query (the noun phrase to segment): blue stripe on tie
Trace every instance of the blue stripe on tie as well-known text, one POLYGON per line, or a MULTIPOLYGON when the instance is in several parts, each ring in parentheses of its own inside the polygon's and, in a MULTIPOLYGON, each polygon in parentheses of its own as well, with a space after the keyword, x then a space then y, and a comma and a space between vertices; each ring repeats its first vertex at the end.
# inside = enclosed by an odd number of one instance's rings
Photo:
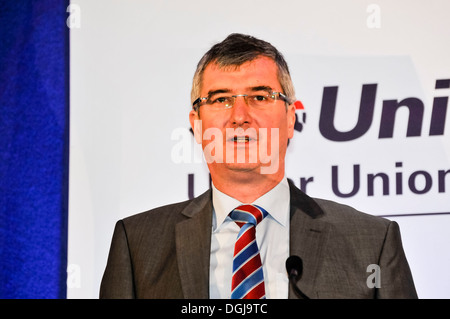
POLYGON ((263 220, 266 216, 267 218, 268 213, 265 209, 257 205, 252 205, 258 208, 262 213, 263 215, 263 220))
POLYGON ((256 254, 258 253, 258 249, 256 241, 257 240, 253 241, 251 245, 247 246, 246 248, 241 251, 241 253, 234 257, 233 264, 233 273, 248 260, 256 254))
POLYGON ((233 217, 232 217, 235 222, 249 223, 256 226, 257 222, 257 221, 254 215, 248 212, 236 209, 236 210, 233 211, 233 217))
POLYGON ((243 280, 241 284, 237 287, 235 289, 232 293, 232 298, 235 299, 240 299, 244 297, 251 289, 252 288, 256 286, 264 280, 263 271, 262 267, 260 267, 250 276, 243 280))
MULTIPOLYGON (((244 210, 240 210, 238 207, 237 209, 233 210, 231 214, 234 221, 241 222, 245 222, 250 223, 256 226, 257 224, 257 220, 255 216, 251 213, 244 210)), ((266 216, 267 218, 268 213, 266 210, 261 207, 257 205, 251 205, 257 208, 262 214, 263 220, 266 216)))

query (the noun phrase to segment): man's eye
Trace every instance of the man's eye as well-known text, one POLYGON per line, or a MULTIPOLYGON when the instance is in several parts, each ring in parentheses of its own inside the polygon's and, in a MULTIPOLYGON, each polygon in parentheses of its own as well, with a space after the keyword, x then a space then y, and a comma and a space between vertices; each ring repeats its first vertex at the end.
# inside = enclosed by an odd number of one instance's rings
POLYGON ((227 103, 230 99, 229 97, 220 97, 216 98, 212 100, 212 104, 219 103, 219 104, 223 104, 227 103))
POLYGON ((253 98, 254 101, 258 101, 259 102, 264 101, 268 98, 266 96, 260 95, 254 95, 253 98))

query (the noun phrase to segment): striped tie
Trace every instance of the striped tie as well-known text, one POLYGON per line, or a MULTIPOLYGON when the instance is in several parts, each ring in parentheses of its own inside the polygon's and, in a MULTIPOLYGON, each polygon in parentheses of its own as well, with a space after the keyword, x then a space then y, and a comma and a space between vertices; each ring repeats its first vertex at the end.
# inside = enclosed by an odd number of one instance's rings
POLYGON ((232 290, 231 299, 265 299, 265 294, 264 279, 262 265, 258 247, 256 241, 256 225, 264 219, 268 214, 263 208, 255 205, 241 205, 235 209, 230 213, 230 217, 237 223, 240 229, 235 245, 233 261, 232 290))

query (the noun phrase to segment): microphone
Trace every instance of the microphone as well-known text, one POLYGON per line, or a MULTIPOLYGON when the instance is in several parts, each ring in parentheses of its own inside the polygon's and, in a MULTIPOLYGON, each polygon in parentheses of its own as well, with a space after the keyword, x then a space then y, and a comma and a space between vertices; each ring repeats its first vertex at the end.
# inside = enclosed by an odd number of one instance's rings
POLYGON ((304 299, 311 299, 303 293, 297 286, 296 284, 299 279, 300 279, 302 275, 303 267, 302 259, 298 256, 293 255, 289 257, 286 261, 286 269, 288 274, 289 280, 290 283, 297 295, 304 299))

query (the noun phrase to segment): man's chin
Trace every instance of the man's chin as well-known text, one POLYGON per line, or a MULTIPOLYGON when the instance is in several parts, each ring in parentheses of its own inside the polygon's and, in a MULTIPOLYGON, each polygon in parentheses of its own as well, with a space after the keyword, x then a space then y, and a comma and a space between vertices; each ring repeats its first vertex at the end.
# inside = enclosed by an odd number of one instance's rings
POLYGON ((223 174, 231 175, 236 173, 236 176, 243 175, 256 174, 260 174, 261 170, 261 165, 258 163, 239 163, 233 162, 229 163, 225 162, 220 163, 212 162, 208 164, 210 171, 223 172, 223 174))
POLYGON ((263 165, 260 163, 222 163, 225 165, 226 169, 230 174, 237 173, 237 176, 242 175, 252 176, 261 175, 270 175, 278 173, 278 167, 271 167, 267 165, 263 165))
POLYGON ((258 163, 224 163, 222 164, 226 166, 226 168, 232 171, 243 172, 254 172, 252 171, 259 172, 260 170, 260 164, 258 163))

